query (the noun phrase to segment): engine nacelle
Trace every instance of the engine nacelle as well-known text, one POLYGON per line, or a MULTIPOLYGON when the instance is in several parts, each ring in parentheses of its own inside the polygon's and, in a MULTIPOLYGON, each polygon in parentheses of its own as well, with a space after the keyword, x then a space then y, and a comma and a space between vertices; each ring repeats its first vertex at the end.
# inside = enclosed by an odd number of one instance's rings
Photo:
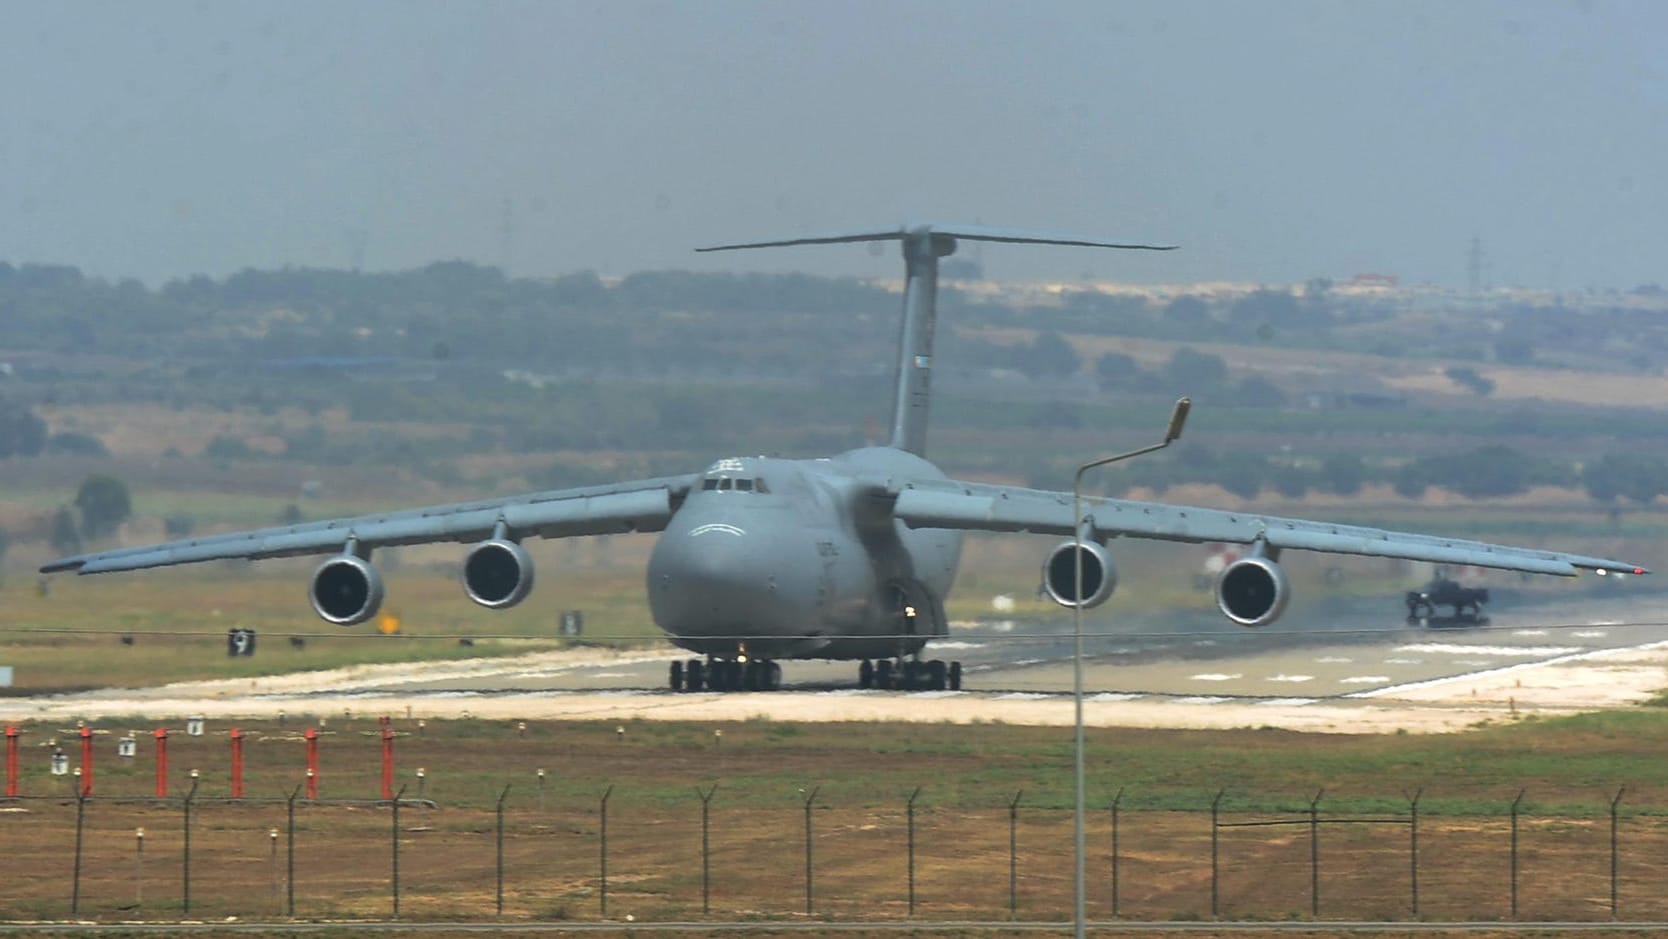
POLYGON ((527 597, 533 585, 534 569, 528 552, 517 542, 495 538, 476 545, 469 553, 464 563, 463 580, 467 596, 475 603, 491 609, 502 609, 514 606, 527 597))
POLYGON ((1216 586, 1217 604, 1222 613, 1235 623, 1248 627, 1257 627, 1271 623, 1283 613, 1290 596, 1289 583, 1281 567, 1268 557, 1250 556, 1242 558, 1227 566, 1219 575, 1216 586))
POLYGON ((384 585, 379 573, 370 562, 351 553, 326 559, 314 572, 309 590, 312 607, 319 616, 329 622, 342 626, 350 626, 365 622, 377 614, 385 596, 384 585))
POLYGON ((1083 596, 1080 603, 1074 601, 1076 581, 1075 549, 1080 546, 1074 541, 1067 541, 1053 548, 1045 559, 1042 571, 1044 590, 1051 600, 1064 607, 1093 608, 1105 602, 1113 593, 1117 584, 1117 572, 1111 557, 1105 546, 1095 541, 1081 542, 1083 596))

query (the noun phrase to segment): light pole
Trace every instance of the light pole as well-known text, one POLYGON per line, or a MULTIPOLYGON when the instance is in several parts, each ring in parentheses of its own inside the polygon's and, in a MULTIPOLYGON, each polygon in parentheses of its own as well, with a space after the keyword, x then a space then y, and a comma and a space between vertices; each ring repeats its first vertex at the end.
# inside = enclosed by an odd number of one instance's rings
POLYGON ((1085 753, 1083 707, 1083 560, 1084 520, 1081 491, 1083 478, 1088 470, 1165 448, 1180 437, 1191 406, 1190 398, 1182 397, 1175 404, 1162 442, 1135 450, 1095 460, 1081 465, 1074 476, 1073 492, 1074 562, 1073 625, 1074 642, 1073 663, 1074 689, 1074 784, 1075 794, 1074 829, 1074 939, 1085 937, 1085 860, 1086 848, 1084 826, 1085 804, 1085 753))

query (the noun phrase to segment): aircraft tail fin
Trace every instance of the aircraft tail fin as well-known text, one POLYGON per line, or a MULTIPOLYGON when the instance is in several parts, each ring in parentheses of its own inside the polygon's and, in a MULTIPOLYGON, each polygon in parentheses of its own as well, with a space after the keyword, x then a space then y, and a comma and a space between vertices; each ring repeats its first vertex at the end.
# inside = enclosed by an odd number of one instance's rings
POLYGON ((1168 251, 1176 249, 1177 245, 1155 245, 1080 238, 1046 233, 981 226, 935 225, 907 225, 892 229, 825 233, 805 235, 783 240, 730 244, 698 248, 697 253, 770 247, 884 241, 901 241, 912 236, 924 237, 936 235, 953 239, 1005 243, 1040 244, 1138 250, 1168 251))
POLYGON ((695 249, 700 252, 806 245, 888 241, 902 241, 906 270, 903 317, 900 328, 892 429, 889 446, 924 456, 929 403, 933 340, 936 327, 936 295, 939 258, 953 254, 958 240, 1160 251, 1173 250, 1176 246, 1120 242, 983 226, 911 224, 889 229, 823 233, 778 240, 727 244, 695 249))

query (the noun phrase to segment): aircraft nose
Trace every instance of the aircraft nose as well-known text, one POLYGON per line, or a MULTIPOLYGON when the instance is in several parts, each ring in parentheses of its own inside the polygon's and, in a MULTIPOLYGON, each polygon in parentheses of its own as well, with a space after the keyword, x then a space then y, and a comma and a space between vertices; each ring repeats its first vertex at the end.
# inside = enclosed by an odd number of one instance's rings
POLYGON ((767 539, 756 533, 727 531, 725 526, 704 526, 660 540, 651 558, 649 569, 651 607, 656 621, 672 633, 689 636, 742 636, 770 630, 773 625, 793 618, 793 585, 782 582, 783 552, 768 550, 767 539))

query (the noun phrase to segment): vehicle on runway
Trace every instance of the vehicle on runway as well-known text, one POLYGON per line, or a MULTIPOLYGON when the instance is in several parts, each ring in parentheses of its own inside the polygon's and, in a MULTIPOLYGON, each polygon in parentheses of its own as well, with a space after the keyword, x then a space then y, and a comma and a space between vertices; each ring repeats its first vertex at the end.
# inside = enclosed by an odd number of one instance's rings
MULTIPOLYGON (((921 657, 931 640, 949 633, 943 602, 956 576, 964 531, 1045 533, 1067 537, 1042 559, 1043 592, 1062 607, 1097 607, 1113 593, 1118 578, 1107 543, 1119 537, 1244 545, 1247 550, 1221 570, 1214 587, 1219 610, 1235 623, 1252 628, 1275 621, 1291 594, 1278 557, 1287 549, 1387 557, 1571 576, 1582 570, 1644 570, 1610 559, 1238 512, 1104 498, 1085 498, 1078 513, 1074 494, 954 480, 925 459, 939 262, 964 241, 1154 250, 1173 247, 1081 239, 984 227, 911 225, 904 227, 716 246, 705 251, 862 242, 900 241, 906 270, 889 442, 820 459, 725 458, 696 473, 284 526, 83 554, 47 563, 41 571, 94 574, 218 560, 330 554, 312 573, 309 598, 319 617, 346 627, 373 619, 384 599, 384 583, 370 557, 376 548, 433 542, 472 542, 462 569, 468 599, 493 610, 522 603, 533 586, 533 567, 522 540, 633 532, 660 532, 647 567, 647 593, 653 619, 673 643, 699 656, 670 666, 669 685, 680 691, 772 690, 780 687, 782 659, 855 659, 862 688, 959 689, 960 664, 921 657)), ((1180 435, 1186 399, 1179 404, 1162 447, 1180 435)))
POLYGON ((1409 621, 1431 626, 1463 625, 1480 625, 1487 622, 1487 617, 1482 614, 1482 606, 1489 601, 1489 591, 1482 587, 1465 587, 1438 571, 1430 582, 1420 589, 1407 591, 1405 598, 1409 621), (1438 616, 1439 606, 1452 607, 1451 616, 1438 616))

